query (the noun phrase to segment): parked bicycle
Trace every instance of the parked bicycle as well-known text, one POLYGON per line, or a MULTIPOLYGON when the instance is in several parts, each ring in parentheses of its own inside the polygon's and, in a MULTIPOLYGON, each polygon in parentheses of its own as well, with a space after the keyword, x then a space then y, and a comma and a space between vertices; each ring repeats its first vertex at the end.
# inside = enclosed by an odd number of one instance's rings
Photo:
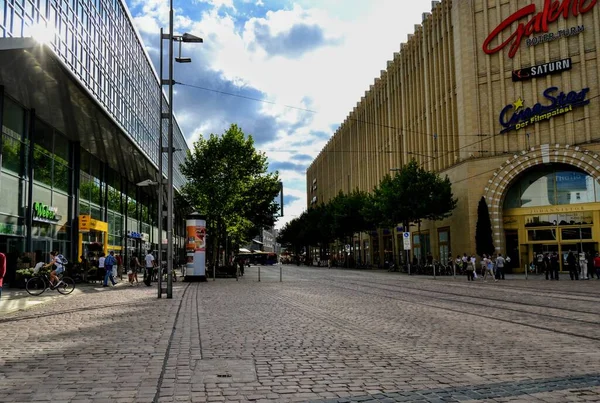
POLYGON ((72 278, 65 276, 58 276, 58 282, 54 285, 52 284, 48 275, 44 273, 33 277, 26 282, 26 290, 31 296, 36 296, 40 295, 47 290, 55 290, 64 295, 72 293, 75 288, 75 282, 72 278))

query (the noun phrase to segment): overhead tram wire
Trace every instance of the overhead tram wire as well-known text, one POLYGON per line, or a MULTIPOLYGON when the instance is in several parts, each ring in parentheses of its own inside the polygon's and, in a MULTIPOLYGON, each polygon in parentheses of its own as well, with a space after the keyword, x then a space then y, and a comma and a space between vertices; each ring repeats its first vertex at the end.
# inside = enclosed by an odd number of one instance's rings
MULTIPOLYGON (((246 96, 208 88, 176 81, 175 83, 180 85, 211 92, 240 98, 284 107, 314 114, 318 114, 320 112, 304 108, 282 104, 271 101, 246 96)), ((450 150, 440 155, 434 156, 427 160, 421 163, 421 166, 429 162, 434 161, 447 155, 452 154, 494 138, 505 133, 497 133, 493 134, 474 134, 470 135, 462 134, 461 137, 486 137, 466 145, 453 150, 450 150)), ((393 126, 373 122, 365 121, 361 119, 349 118, 349 120, 364 124, 377 126, 395 130, 402 133, 396 133, 396 135, 404 136, 404 133, 420 134, 426 136, 431 136, 434 134, 414 131, 403 129, 393 126)), ((320 152, 335 153, 341 152, 356 153, 374 153, 397 154, 403 154, 405 151, 383 151, 341 150, 333 150, 327 151, 323 150, 320 152)), ((560 125, 556 125, 552 128, 548 128, 540 131, 544 131, 581 121, 588 119, 584 117, 571 122, 566 122, 560 125)), ((270 152, 297 152, 297 150, 264 150, 270 152)), ((436 134, 437 137, 454 137, 454 135, 436 134)), ((600 97, 600 94, 587 99, 590 100, 600 97)), ((508 154, 511 152, 501 152, 494 155, 508 154)), ((478 153, 490 151, 474 151, 478 153)), ((411 152, 406 153, 411 154, 411 152)))
MULTIPOLYGON (((239 98, 288 108, 301 111, 315 114, 319 114, 321 112, 313 110, 295 106, 288 105, 266 100, 247 96, 209 88, 175 81, 175 84, 202 90, 215 93, 239 98)), ((403 129, 393 126, 377 123, 355 118, 349 118, 348 120, 369 125, 371 125, 394 130, 400 132, 424 135, 425 136, 429 136, 432 134, 411 130, 403 129)), ((464 135, 462 136, 477 137, 490 136, 487 134, 474 134, 472 135, 464 135)), ((438 137, 453 137, 453 135, 437 134, 438 137)), ((404 136, 404 133, 394 133, 397 135, 404 136)))

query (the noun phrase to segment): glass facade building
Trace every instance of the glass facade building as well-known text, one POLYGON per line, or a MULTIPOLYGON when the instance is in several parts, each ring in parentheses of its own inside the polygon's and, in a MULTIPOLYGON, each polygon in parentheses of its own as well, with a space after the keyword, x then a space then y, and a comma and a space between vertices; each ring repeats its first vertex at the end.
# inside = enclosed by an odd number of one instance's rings
MULTIPOLYGON (((119 0, 0 0, 0 124, 2 128, 0 188, 0 251, 8 256, 8 282, 24 260, 48 261, 48 251, 57 250, 74 262, 82 255, 94 259, 100 253, 113 250, 127 261, 131 254, 154 250, 165 236, 157 231, 158 199, 156 187, 137 187, 137 183, 147 180, 158 181, 158 140, 160 120, 160 96, 163 96, 163 112, 168 112, 166 98, 160 89, 159 79, 144 48, 125 3, 119 0)), ((174 122, 174 147, 180 151, 174 153, 174 187, 179 188, 185 183, 179 167, 186 157, 187 145, 179 126, 174 122)), ((183 234, 183 222, 176 216, 175 231, 183 234)), ((162 135, 166 145, 168 128, 165 120, 162 135)), ((167 156, 163 154, 163 176, 167 171, 167 156)), ((176 245, 182 245, 183 239, 177 236, 176 245)))

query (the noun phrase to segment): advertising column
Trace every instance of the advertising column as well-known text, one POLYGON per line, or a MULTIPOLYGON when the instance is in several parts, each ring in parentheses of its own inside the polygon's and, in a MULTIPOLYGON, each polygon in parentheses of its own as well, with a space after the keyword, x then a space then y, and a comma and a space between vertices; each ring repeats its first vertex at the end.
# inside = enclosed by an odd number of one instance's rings
POLYGON ((195 213, 193 213, 186 218, 186 248, 187 258, 185 280, 193 280, 206 281, 206 270, 205 266, 206 254, 206 221, 205 217, 195 213))

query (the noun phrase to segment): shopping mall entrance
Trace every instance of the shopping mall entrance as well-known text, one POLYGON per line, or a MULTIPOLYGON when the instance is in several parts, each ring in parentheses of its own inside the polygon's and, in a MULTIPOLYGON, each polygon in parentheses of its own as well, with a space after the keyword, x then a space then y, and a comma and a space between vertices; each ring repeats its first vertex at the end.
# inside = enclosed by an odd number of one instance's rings
POLYGON ((600 185, 597 180, 576 167, 564 164, 549 164, 532 168, 519 175, 506 193, 503 207, 503 222, 506 250, 506 254, 511 257, 513 272, 522 272, 540 255, 557 255, 561 268, 564 272, 566 257, 570 251, 577 253, 584 252, 593 256, 599 249, 598 244, 600 237, 600 185))

